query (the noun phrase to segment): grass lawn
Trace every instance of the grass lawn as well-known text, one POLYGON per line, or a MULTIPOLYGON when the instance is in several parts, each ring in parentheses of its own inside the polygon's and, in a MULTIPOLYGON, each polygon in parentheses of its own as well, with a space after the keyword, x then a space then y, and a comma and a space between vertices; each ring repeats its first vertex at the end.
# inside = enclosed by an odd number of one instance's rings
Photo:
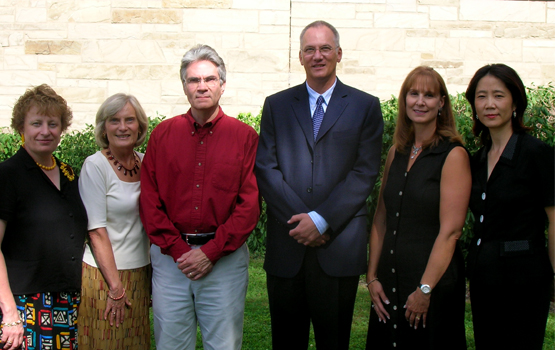
MULTIPOLYGON (((270 320, 266 287, 266 282, 265 273, 262 267, 263 258, 251 258, 249 270, 249 285, 246 299, 243 344, 243 349, 248 350, 271 350, 270 320)), ((369 310, 370 306, 370 299, 365 286, 361 284, 358 291, 353 320, 350 345, 350 349, 365 349, 369 310)), ((546 330, 546 335, 543 350, 551 350, 555 349, 555 318, 553 313, 550 313, 546 330)), ((474 344, 472 325, 472 318, 470 310, 470 304, 467 304, 466 309, 465 323, 468 349, 471 350, 475 349, 474 344)), ((197 349, 203 349, 199 331, 197 337, 197 349)), ((315 348, 315 343, 311 333, 310 344, 310 348, 315 348)), ((154 342, 154 337, 152 337, 152 342, 151 349, 156 349, 154 342)))

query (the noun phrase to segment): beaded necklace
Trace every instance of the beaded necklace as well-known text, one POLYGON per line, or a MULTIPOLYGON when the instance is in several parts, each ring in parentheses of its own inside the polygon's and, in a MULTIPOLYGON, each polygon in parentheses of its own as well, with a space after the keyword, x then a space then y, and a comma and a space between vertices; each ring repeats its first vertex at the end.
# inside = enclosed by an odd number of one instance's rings
POLYGON ((45 170, 48 171, 53 170, 56 166, 57 165, 55 159, 55 158, 52 154, 51 157, 53 165, 51 166, 46 166, 41 164, 37 162, 35 162, 40 168, 45 170))
POLYGON ((110 149, 108 148, 106 152, 106 157, 107 155, 108 160, 112 161, 113 159, 113 164, 116 166, 119 171, 123 171, 123 175, 128 175, 132 178, 134 174, 137 174, 139 169, 140 169, 138 156, 135 151, 133 151, 134 155, 134 166, 130 169, 126 168, 112 153, 110 149))

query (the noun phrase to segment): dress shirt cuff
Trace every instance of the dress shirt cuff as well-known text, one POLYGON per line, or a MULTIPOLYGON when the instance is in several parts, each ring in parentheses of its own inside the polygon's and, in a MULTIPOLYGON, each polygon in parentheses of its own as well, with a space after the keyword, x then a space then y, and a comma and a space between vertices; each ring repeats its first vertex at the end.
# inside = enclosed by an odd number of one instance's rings
POLYGON ((309 217, 311 218, 318 230, 321 235, 325 233, 328 229, 329 225, 325 219, 315 211, 312 211, 308 213, 309 217))

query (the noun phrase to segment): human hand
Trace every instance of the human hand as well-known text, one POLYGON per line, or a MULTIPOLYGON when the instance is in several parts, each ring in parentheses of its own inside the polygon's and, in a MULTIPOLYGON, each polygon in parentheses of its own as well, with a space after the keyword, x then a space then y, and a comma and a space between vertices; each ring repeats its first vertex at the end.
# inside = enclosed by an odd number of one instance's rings
POLYGON ((386 323, 386 318, 390 320, 390 316, 386 310, 383 304, 389 305, 390 302, 384 292, 383 287, 377 279, 371 283, 367 286, 372 302, 372 306, 377 314, 379 318, 379 322, 384 321, 382 322, 386 323))
POLYGON ((424 329, 426 325, 427 312, 429 307, 431 295, 429 294, 424 294, 418 287, 414 292, 410 294, 404 307, 406 308, 405 317, 409 323, 412 328, 413 324, 416 330, 421 319, 422 321, 422 325, 424 329))
POLYGON ((213 270, 213 264, 207 257, 205 253, 200 249, 192 249, 190 252, 184 253, 181 257, 177 259, 178 264, 178 268, 190 279, 194 281, 199 279, 205 276, 213 270))
MULTIPOLYGON (((2 322, 3 326, 0 330, 0 346, 2 346, 2 349, 8 350, 9 349, 19 349, 22 343, 23 339, 23 323, 19 323, 14 325, 14 321, 10 322, 4 321, 2 322)), ((20 320, 19 316, 16 311, 16 316, 12 318, 5 317, 5 314, 2 320, 20 320)))
POLYGON ((120 291, 116 290, 114 291, 110 290, 108 295, 107 302, 107 306, 104 315, 104 319, 107 320, 109 316, 110 326, 113 326, 115 320, 116 327, 123 323, 125 316, 125 310, 126 306, 131 308, 132 304, 128 299, 124 288, 120 291), (114 300, 109 296, 118 297, 123 294, 122 299, 114 300))
POLYGON ((302 214, 293 215, 287 223, 292 224, 298 222, 298 225, 293 229, 289 231, 289 235, 294 238, 297 242, 306 246, 317 247, 322 245, 326 243, 331 237, 327 234, 321 235, 318 230, 316 226, 308 214, 304 213, 300 213, 302 214))

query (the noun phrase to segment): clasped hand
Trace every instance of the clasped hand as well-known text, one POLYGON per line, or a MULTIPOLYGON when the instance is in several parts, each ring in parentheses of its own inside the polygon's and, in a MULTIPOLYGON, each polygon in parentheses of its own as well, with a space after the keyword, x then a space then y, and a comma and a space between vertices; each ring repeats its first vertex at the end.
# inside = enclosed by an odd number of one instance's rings
POLYGON ((316 226, 308 214, 304 213, 294 215, 286 223, 291 224, 298 222, 298 225, 293 229, 289 231, 289 235, 294 238, 297 242, 306 246, 315 247, 320 246, 324 244, 330 239, 329 235, 325 233, 321 235, 316 226))
POLYGON ((177 259, 178 264, 178 268, 191 280, 195 281, 205 276, 213 270, 213 264, 207 257, 205 253, 200 249, 192 249, 190 252, 184 253, 181 257, 177 259))

